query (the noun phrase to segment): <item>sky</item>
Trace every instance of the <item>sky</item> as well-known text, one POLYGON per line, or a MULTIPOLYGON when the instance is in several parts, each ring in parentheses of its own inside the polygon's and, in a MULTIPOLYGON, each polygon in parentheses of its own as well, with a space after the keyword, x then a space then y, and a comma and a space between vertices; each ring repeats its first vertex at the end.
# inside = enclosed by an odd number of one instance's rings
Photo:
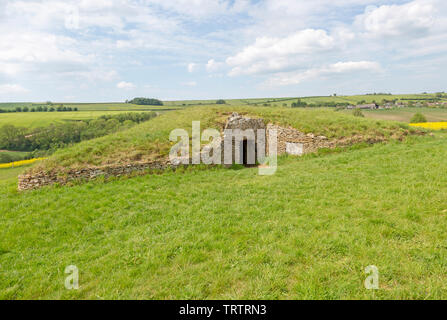
POLYGON ((404 93, 437 92, 447 91, 447 1, 441 0, 229 0, 0 0, 0 102, 42 101, 65 102, 117 102, 141 96, 169 100, 315 96, 335 94, 360 94, 377 92, 404 93))

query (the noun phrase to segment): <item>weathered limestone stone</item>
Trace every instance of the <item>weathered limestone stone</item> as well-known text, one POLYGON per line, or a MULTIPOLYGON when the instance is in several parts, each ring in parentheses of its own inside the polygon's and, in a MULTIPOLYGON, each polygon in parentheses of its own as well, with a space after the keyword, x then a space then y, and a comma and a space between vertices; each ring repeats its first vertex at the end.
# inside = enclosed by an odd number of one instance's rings
POLYGON ((304 145, 300 143, 292 143, 286 142, 286 153, 291 155, 300 156, 304 154, 304 145))

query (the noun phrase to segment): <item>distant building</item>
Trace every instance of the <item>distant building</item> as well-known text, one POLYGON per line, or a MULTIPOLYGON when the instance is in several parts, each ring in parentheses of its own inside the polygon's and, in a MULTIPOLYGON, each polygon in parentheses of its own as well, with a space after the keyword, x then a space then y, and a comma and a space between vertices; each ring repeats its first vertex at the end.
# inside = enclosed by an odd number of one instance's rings
POLYGON ((369 109, 371 110, 378 109, 379 106, 377 104, 374 103, 372 104, 357 105, 356 108, 358 109, 369 109))

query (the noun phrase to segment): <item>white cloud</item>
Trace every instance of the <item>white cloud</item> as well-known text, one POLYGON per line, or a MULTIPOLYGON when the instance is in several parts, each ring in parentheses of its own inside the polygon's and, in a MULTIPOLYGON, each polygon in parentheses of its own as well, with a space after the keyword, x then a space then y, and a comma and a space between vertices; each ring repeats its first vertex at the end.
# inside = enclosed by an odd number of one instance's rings
POLYGON ((389 36, 400 37, 404 36, 415 37, 420 37, 426 35, 434 23, 435 7, 433 1, 418 0, 402 5, 385 5, 378 7, 368 7, 364 13, 356 18, 355 24, 368 34, 377 37, 389 36))
POLYGON ((24 93, 28 92, 28 90, 17 84, 2 84, 4 85, 0 85, 0 94, 17 94, 24 93))
POLYGON ((83 55, 74 49, 77 42, 70 38, 62 36, 58 36, 46 33, 38 32, 30 32, 17 34, 6 33, 0 34, 0 63, 19 64, 23 67, 17 69, 25 69, 31 65, 50 62, 61 63, 84 64, 92 61, 94 55, 83 55))
MULTIPOLYGON (((370 61, 386 65, 387 75, 385 82, 393 88, 393 79, 404 79, 403 72, 418 74, 427 70, 421 67, 410 69, 410 65, 428 65, 447 54, 447 1, 443 0, 259 0, 2 0, 0 4, 0 81, 6 83, 21 83, 22 79, 36 79, 32 82, 47 85, 46 96, 53 94, 56 84, 61 97, 70 94, 82 84, 86 89, 76 97, 116 94, 123 94, 116 87, 121 78, 120 74, 125 72, 127 81, 119 82, 123 89, 144 87, 132 83, 150 73, 157 74, 157 90, 168 96, 182 95, 178 87, 198 85, 195 81, 183 82, 189 72, 208 71, 211 83, 217 76, 221 79, 215 91, 234 88, 236 82, 225 75, 242 76, 246 83, 261 82, 268 77, 277 84, 298 83, 313 79, 334 79, 353 71, 359 71, 355 77, 369 83, 378 78, 369 72, 379 70, 370 61), (182 67, 183 75, 172 69, 182 67), (353 61, 333 64, 338 61, 353 61)), ((40 96, 41 86, 24 83, 40 96)), ((254 88, 248 88, 250 95, 267 94, 254 88)), ((400 81, 401 88, 410 81, 400 81)), ((445 70, 441 65, 437 77, 445 70)))
POLYGON ((380 72, 382 69, 379 63, 370 61, 360 61, 356 62, 339 62, 334 64, 319 68, 310 69, 306 71, 299 73, 282 73, 277 75, 269 80, 268 80, 267 84, 273 86, 291 85, 298 84, 302 83, 303 81, 321 78, 339 74, 346 74, 356 72, 366 72, 364 71, 373 72, 380 72))
POLYGON ((247 47, 233 57, 229 57, 226 61, 231 68, 230 75, 234 75, 253 74, 265 72, 278 71, 289 66, 297 64, 297 58, 304 56, 309 56, 332 49, 335 44, 335 40, 323 30, 306 29, 301 31, 296 32, 284 38, 271 38, 267 37, 257 38, 254 44, 247 47))
POLYGON ((211 19, 215 16, 221 16, 226 14, 230 14, 235 12, 239 12, 247 8, 249 1, 245 0, 238 0, 234 1, 228 0, 169 0, 171 1, 163 0, 147 0, 148 3, 157 5, 166 10, 182 15, 191 17, 197 19, 211 19))
POLYGON ((206 69, 209 72, 215 72, 220 70, 224 65, 224 63, 215 61, 216 60, 212 59, 207 62, 206 69))
POLYGON ((122 89, 128 90, 136 88, 136 87, 133 83, 129 82, 122 81, 120 82, 116 85, 117 88, 122 89))

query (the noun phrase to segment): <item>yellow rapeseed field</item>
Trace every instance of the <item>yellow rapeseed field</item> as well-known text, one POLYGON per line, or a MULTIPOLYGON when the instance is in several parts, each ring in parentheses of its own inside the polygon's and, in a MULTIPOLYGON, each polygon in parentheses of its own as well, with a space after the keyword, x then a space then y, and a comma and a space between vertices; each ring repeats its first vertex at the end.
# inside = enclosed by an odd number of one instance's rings
POLYGON ((416 123, 410 124, 410 126, 419 127, 435 130, 438 130, 447 129, 447 122, 427 122, 425 123, 416 123))
POLYGON ((0 164, 0 169, 4 168, 8 168, 19 167, 25 165, 31 164, 36 162, 37 161, 44 160, 47 158, 34 158, 36 159, 25 160, 8 163, 4 164, 0 164))

